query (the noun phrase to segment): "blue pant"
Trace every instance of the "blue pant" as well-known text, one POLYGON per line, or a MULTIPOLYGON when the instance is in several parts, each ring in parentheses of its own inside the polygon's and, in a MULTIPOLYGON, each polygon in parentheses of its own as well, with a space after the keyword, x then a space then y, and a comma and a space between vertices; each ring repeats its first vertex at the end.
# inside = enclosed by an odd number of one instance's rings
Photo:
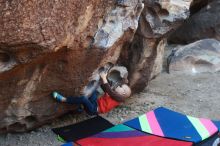
POLYGON ((81 103, 84 107, 86 112, 90 115, 94 115, 98 114, 97 109, 97 91, 93 92, 91 96, 88 98, 83 96, 77 97, 67 97, 67 98, 66 102, 70 104, 74 104, 81 105, 81 103))

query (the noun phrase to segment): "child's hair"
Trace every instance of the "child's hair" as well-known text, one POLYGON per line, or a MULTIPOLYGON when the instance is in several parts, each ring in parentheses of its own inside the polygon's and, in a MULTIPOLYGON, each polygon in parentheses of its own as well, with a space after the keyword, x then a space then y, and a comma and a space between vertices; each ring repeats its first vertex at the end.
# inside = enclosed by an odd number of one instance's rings
POLYGON ((122 87, 124 90, 126 94, 125 97, 130 97, 131 95, 131 90, 129 86, 127 84, 123 84, 122 87))
POLYGON ((123 85, 119 86, 115 89, 116 91, 117 92, 126 98, 130 96, 131 95, 131 91, 130 87, 126 84, 121 84, 123 85))

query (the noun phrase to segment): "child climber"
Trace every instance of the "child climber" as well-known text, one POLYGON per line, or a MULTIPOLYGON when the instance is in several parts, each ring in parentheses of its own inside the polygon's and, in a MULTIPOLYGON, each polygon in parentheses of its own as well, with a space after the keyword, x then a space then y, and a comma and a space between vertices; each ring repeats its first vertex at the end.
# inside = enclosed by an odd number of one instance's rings
POLYGON ((121 102, 124 102, 125 99, 131 95, 131 91, 130 87, 126 84, 122 84, 122 85, 115 88, 116 89, 111 89, 107 79, 107 74, 106 72, 102 72, 101 71, 100 76, 102 80, 101 88, 103 89, 104 93, 105 94, 98 98, 97 95, 97 91, 94 91, 90 97, 81 96, 79 97, 65 97, 56 92, 53 92, 53 97, 57 100, 61 102, 65 102, 69 104, 83 105, 86 112, 90 115, 95 115, 101 113, 106 113, 108 112, 117 106, 120 105, 121 102))

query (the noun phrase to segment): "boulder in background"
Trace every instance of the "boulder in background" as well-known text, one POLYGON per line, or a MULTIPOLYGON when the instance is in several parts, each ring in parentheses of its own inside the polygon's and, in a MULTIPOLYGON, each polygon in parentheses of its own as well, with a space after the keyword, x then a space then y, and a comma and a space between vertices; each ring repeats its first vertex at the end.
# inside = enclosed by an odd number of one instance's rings
POLYGON ((220 71, 220 42, 214 39, 205 39, 186 45, 187 46, 178 47, 178 49, 174 51, 173 52, 169 58, 169 73, 173 74, 176 73, 182 73, 193 74, 205 72, 216 72, 220 71))

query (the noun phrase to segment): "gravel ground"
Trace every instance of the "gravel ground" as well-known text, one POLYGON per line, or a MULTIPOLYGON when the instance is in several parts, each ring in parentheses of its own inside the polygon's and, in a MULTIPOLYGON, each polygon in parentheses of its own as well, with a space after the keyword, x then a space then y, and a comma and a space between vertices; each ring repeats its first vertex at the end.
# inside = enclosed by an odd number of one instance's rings
MULTIPOLYGON (((142 93, 134 95, 129 99, 121 106, 113 110, 107 114, 102 116, 110 121, 115 124, 121 123, 121 122, 132 118, 158 107, 163 106, 174 110, 180 112, 190 115, 198 117, 202 117, 214 119, 220 119, 220 96, 219 92, 220 82, 220 73, 211 74, 207 73, 206 74, 188 75, 172 75, 165 73, 163 73, 155 79, 150 83, 149 87, 145 89, 142 93)), ((50 131, 51 127, 56 127, 78 122, 83 120, 89 118, 85 113, 78 115, 72 115, 70 114, 54 121, 51 125, 47 125, 41 128, 34 131, 28 133, 18 134, 10 134, 0 135, 0 146, 58 146, 63 144, 56 140, 56 136, 50 131)))

